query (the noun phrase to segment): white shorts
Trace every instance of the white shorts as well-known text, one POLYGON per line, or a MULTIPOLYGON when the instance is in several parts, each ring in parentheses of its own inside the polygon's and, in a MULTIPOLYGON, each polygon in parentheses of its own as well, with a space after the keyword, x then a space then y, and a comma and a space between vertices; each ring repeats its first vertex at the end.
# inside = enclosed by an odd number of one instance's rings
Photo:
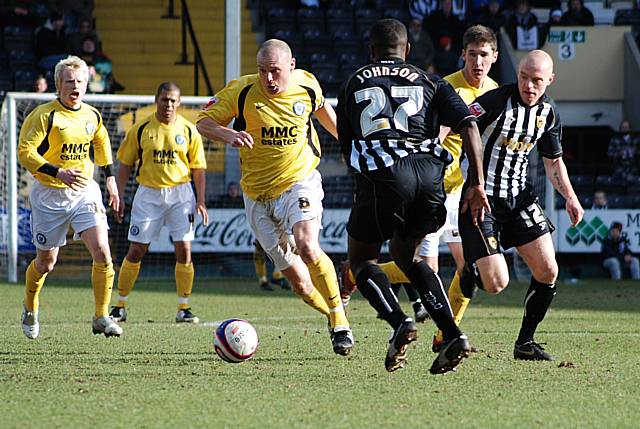
POLYGON ((65 245, 69 226, 73 228, 74 233, 73 240, 79 240, 81 233, 93 227, 104 225, 108 230, 107 216, 102 200, 102 195, 98 184, 91 179, 85 187, 77 191, 70 188, 55 188, 46 186, 36 181, 29 196, 31 207, 31 226, 33 242, 38 249, 47 250, 65 245))
POLYGON ((300 221, 316 220, 320 229, 321 227, 323 190, 321 176, 316 169, 309 176, 298 182, 276 199, 266 202, 258 202, 251 199, 245 194, 244 200, 247 219, 257 239, 265 251, 269 255, 277 269, 281 271, 291 266, 297 257, 293 235, 293 226, 300 221))
POLYGON ((172 187, 156 189, 141 185, 137 189, 132 205, 130 225, 128 236, 128 240, 134 242, 148 244, 158 239, 162 227, 166 225, 173 241, 192 241, 194 237, 195 197, 190 182, 172 187))
POLYGON ((460 243, 461 239, 458 228, 458 219, 459 205, 461 197, 461 193, 454 193, 446 195, 445 206, 447 211, 447 215, 445 223, 439 230, 434 233, 428 234, 422 241, 419 247, 418 254, 422 257, 437 257, 439 253, 438 250, 440 244, 453 243, 460 243))

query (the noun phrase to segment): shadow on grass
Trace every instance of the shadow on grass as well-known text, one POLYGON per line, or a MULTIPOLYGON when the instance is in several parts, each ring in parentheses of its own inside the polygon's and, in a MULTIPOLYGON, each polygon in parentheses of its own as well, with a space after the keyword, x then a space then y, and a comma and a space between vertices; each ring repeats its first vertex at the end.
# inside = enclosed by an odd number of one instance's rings
MULTIPOLYGON (((559 283, 557 295, 552 305, 555 309, 574 309, 599 311, 636 312, 640 305, 640 282, 628 281, 599 280, 584 280, 577 284, 559 283)), ((262 298, 295 298, 293 292, 276 288, 271 292, 263 291, 259 288, 254 279, 238 278, 227 278, 207 279, 199 282, 196 277, 194 288, 194 296, 199 294, 262 298)), ((478 291, 473 301, 472 306, 509 307, 522 308, 524 298, 529 284, 512 282, 508 288, 498 295, 492 296, 482 291, 478 291)), ((135 291, 157 292, 166 293, 175 291, 175 284, 173 279, 144 279, 137 282, 135 291)), ((90 288, 90 282, 76 280, 65 282, 58 280, 48 281, 45 287, 49 289, 60 287, 83 288, 90 288)), ((352 299, 363 300, 362 296, 357 292, 352 299)), ((406 301, 406 297, 400 296, 401 301, 406 301)), ((114 284, 114 294, 117 293, 114 284)))

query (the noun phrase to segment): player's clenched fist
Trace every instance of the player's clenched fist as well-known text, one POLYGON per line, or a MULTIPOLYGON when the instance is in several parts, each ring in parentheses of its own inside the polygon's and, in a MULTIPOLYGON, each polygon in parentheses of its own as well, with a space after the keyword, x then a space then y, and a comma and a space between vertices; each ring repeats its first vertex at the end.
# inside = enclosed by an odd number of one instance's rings
POLYGON ((240 131, 235 134, 233 140, 229 143, 234 147, 246 147, 252 149, 254 144, 252 136, 248 133, 244 131, 240 131))

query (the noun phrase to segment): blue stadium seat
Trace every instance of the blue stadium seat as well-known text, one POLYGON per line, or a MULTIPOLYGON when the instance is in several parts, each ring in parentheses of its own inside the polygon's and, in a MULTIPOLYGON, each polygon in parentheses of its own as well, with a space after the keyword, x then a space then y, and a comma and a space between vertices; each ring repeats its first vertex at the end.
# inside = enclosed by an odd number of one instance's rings
POLYGON ((13 90, 13 81, 11 73, 5 68, 1 69, 0 70, 0 92, 5 92, 13 90))
POLYGON ((626 190, 627 194, 634 195, 640 195, 640 176, 628 176, 627 179, 627 185, 626 190))
POLYGON ((570 178, 573 186, 577 193, 593 193, 594 189, 595 177, 591 175, 574 175, 570 178))
POLYGON ((633 202, 634 196, 628 195, 609 195, 607 198, 609 208, 630 208, 633 206, 633 202))
POLYGON ((383 15, 384 18, 393 18, 398 20, 406 24, 410 23, 411 17, 407 8, 389 8, 384 10, 383 15))
POLYGON ((300 34, 293 30, 277 30, 272 36, 273 37, 285 41, 290 47, 295 57, 298 55, 302 45, 302 38, 300 34))
POLYGON ((622 194, 625 190, 625 183, 619 179, 613 176, 605 175, 598 175, 595 181, 596 187, 605 191, 608 193, 615 193, 622 194))
POLYGON ((8 61, 10 69, 23 68, 26 66, 32 66, 35 64, 36 60, 34 52, 31 50, 14 49, 9 52, 8 61))
POLYGON ((33 49, 33 33, 31 29, 25 27, 15 26, 6 26, 3 31, 3 39, 4 47, 8 50, 20 49, 22 50, 33 49))
POLYGON ((13 77, 14 81, 14 89, 17 91, 31 91, 33 87, 34 82, 39 73, 33 69, 19 69, 14 71, 13 77))
POLYGON ((353 31, 354 27, 353 11, 348 8, 332 8, 327 11, 327 27, 328 31, 332 32, 341 31, 353 31))
POLYGON ((274 8, 267 11, 266 32, 271 38, 277 32, 281 30, 291 30, 297 28, 296 19, 296 13, 294 10, 286 8, 274 8))
POLYGON ((297 20, 300 31, 313 30, 325 31, 325 15, 323 9, 313 8, 300 8, 297 13, 297 20))
POLYGON ((360 50, 360 42, 356 34, 351 31, 344 31, 340 30, 332 33, 333 40, 336 51, 339 52, 358 53, 360 50))
POLYGON ((361 33, 370 29, 374 22, 378 20, 381 16, 380 10, 374 9, 367 9, 357 8, 355 14, 355 25, 357 33, 361 33))

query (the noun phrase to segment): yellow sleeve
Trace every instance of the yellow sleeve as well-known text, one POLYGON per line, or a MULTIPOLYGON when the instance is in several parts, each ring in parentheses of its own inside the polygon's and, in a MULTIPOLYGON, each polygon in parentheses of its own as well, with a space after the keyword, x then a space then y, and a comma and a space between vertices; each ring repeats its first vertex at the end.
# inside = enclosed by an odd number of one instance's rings
POLYGON ((190 126, 192 138, 190 143, 188 152, 190 163, 189 165, 190 169, 207 169, 206 159, 202 139, 196 128, 194 126, 190 126))
POLYGON ((33 174, 43 165, 48 161, 36 151, 47 135, 47 125, 49 116, 52 112, 44 112, 40 109, 36 109, 27 116, 20 131, 18 149, 18 159, 21 165, 33 174))
POLYGON ((105 128, 101 115, 98 126, 98 127, 94 135, 93 143, 95 164, 99 166, 103 166, 112 164, 113 160, 109 136, 106 127, 105 128))
POLYGON ((316 111, 324 106, 325 100, 321 87, 319 83, 313 74, 309 73, 307 73, 310 79, 311 86, 310 87, 315 91, 316 95, 316 111))
POLYGON ((240 81, 236 80, 232 80, 221 90, 213 97, 208 102, 199 113, 197 118, 196 123, 206 118, 212 118, 218 125, 226 126, 230 123, 232 119, 238 115, 238 97, 240 85, 240 81))
POLYGON ((125 165, 132 166, 138 161, 139 150, 137 139, 137 133, 140 125, 132 127, 128 131, 124 139, 121 143, 116 155, 118 160, 125 165))

